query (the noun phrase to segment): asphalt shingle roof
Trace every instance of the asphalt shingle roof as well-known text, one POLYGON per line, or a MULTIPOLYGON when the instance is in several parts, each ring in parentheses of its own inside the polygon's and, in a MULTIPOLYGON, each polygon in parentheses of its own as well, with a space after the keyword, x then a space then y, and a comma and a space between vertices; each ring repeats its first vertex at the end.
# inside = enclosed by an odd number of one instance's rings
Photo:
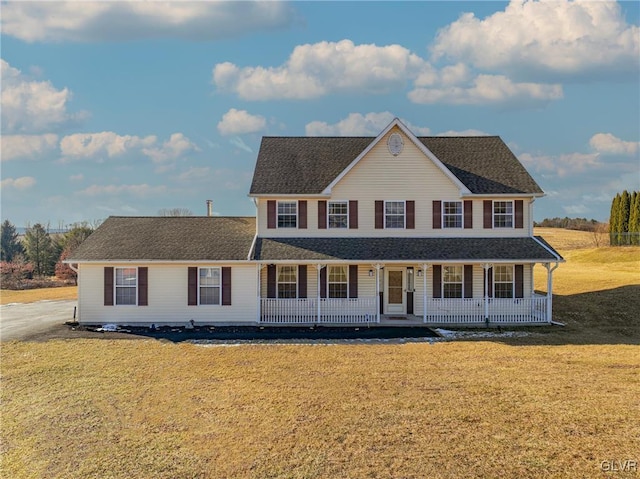
MULTIPOLYGON (((319 194, 373 141, 375 137, 263 137, 250 190, 250 194, 319 194)), ((473 194, 541 194, 542 190, 502 140, 496 136, 480 137, 417 137, 473 194)))
POLYGON ((67 259, 73 261, 129 260, 210 260, 214 261, 235 260, 246 260, 255 234, 255 217, 110 217, 67 259))
POLYGON ((531 237, 507 238, 390 238, 258 238, 254 253, 254 259, 261 261, 295 260, 306 261, 346 260, 351 261, 401 261, 405 260, 430 261, 473 261, 486 260, 527 261, 531 260, 555 262, 560 257, 559 253, 557 258, 531 237))

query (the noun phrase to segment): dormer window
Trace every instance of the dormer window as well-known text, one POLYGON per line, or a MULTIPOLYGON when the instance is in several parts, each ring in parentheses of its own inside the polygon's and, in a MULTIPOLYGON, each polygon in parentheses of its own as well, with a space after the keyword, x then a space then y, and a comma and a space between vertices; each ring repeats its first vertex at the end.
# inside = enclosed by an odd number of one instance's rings
POLYGON ((277 206, 277 224, 278 228, 297 228, 297 201, 278 201, 277 206))

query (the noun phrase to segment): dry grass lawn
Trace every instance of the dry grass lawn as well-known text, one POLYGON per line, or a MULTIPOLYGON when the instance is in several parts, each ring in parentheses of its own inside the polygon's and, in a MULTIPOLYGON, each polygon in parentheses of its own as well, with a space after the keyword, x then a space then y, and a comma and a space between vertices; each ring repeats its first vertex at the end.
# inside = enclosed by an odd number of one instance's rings
POLYGON ((44 288, 40 289, 22 290, 17 291, 4 289, 0 290, 0 305, 15 303, 30 303, 42 300, 72 300, 77 299, 77 286, 68 286, 66 287, 44 288))
MULTIPOLYGON (((322 345, 254 345, 210 347, 145 340, 59 340, 40 343, 12 342, 2 344, 2 421, 0 425, 2 462, 0 476, 17 478, 494 478, 638 477, 640 469, 602 473, 601 461, 640 461, 640 248, 594 248, 558 237, 564 248, 549 237, 568 261, 554 273, 554 317, 567 327, 532 328, 530 337, 498 340, 437 343, 322 345)), ((539 289, 546 289, 544 269, 535 273, 539 289)))

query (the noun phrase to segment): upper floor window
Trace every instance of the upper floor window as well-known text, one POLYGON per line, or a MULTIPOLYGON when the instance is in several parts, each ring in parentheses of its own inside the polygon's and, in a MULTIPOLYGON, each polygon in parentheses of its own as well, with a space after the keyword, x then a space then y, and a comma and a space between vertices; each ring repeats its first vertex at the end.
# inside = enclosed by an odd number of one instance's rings
POLYGON ((327 278, 328 280, 328 298, 348 298, 348 282, 347 265, 336 265, 334 266, 329 266, 327 278))
POLYGON ((277 206, 277 224, 278 228, 297 228, 297 201, 278 201, 277 206))
POLYGON ((199 268, 199 304, 206 305, 219 305, 221 297, 221 270, 218 266, 214 268, 199 268))
POLYGON ((405 228, 405 201, 385 201, 385 228, 405 228))
POLYGON ((493 201, 493 228, 509 228, 513 227, 513 201, 493 201))
POLYGON ((497 265, 493 267, 494 295, 495 298, 514 298, 513 283, 513 266, 509 265, 497 265))
POLYGON ((277 292, 277 298, 297 298, 297 266, 293 265, 283 265, 278 267, 277 292))
POLYGON ((443 228, 462 228, 463 224, 463 205, 461 201, 443 201, 442 205, 443 213, 443 220, 442 222, 443 228))
POLYGON ((442 289, 444 298, 463 298, 463 265, 456 265, 454 266, 444 266, 442 269, 442 289))
POLYGON ((328 202, 328 228, 348 228, 348 203, 345 201, 341 201, 339 202, 328 202))
POLYGON ((115 268, 115 305, 137 305, 137 268, 133 268, 115 268))

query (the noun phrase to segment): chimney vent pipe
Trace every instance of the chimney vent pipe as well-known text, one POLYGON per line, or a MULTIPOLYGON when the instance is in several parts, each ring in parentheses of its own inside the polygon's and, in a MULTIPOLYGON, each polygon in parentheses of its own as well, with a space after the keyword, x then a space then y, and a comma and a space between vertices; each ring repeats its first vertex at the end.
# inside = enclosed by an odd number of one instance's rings
POLYGON ((207 211, 207 215, 208 217, 212 217, 213 215, 213 201, 211 200, 206 200, 207 211))

